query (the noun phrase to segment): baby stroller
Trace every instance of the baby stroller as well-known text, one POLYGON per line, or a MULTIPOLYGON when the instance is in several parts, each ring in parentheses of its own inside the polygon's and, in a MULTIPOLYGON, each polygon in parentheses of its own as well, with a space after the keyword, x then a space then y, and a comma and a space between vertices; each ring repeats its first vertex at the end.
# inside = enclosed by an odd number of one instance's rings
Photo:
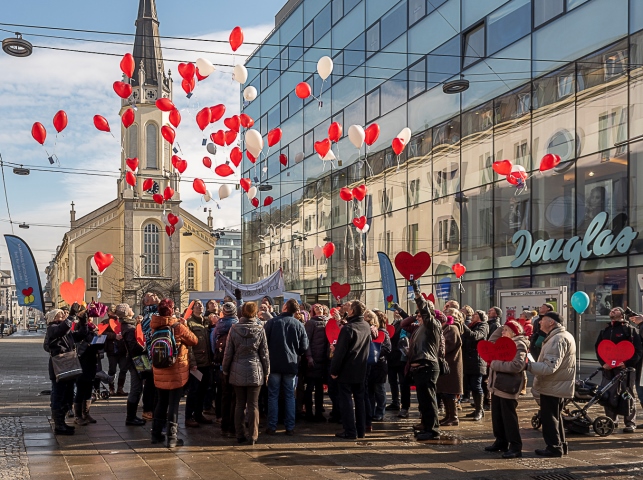
POLYGON ((95 377, 94 386, 92 393, 92 402, 96 402, 99 398, 104 400, 110 398, 109 388, 109 384, 114 382, 114 376, 110 376, 105 372, 101 370, 98 370, 95 377))
MULTIPOLYGON (((563 416, 564 429, 576 433, 589 434, 591 428, 598 436, 605 437, 611 435, 615 429, 615 424, 612 419, 604 415, 592 418, 587 411, 596 404, 603 406, 607 404, 611 387, 622 380, 635 369, 628 368, 623 369, 609 382, 602 387, 591 381, 602 368, 598 368, 588 379, 575 381, 575 387, 574 398, 565 401, 565 412, 563 416), (576 407, 570 411, 570 406, 576 407)), ((541 427, 540 412, 536 412, 531 420, 532 426, 536 429, 541 427)), ((630 395, 625 391, 623 395, 630 395)))

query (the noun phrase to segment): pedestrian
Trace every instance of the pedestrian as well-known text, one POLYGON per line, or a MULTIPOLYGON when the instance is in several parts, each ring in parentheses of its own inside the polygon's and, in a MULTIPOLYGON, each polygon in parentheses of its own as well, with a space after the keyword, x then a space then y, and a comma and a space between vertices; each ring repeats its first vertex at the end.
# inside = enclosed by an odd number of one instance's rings
POLYGON ((189 370, 188 347, 197 345, 197 339, 187 326, 173 316, 174 304, 171 299, 163 299, 158 306, 158 314, 154 314, 151 321, 152 339, 158 339, 167 332, 166 344, 172 338, 174 339, 175 357, 172 364, 168 366, 158 367, 154 365, 155 352, 153 352, 153 377, 158 393, 158 401, 155 408, 151 434, 152 445, 164 442, 166 447, 171 448, 184 445, 183 440, 178 438, 178 423, 179 403, 189 376, 189 370), (166 437, 163 436, 162 431, 164 423, 166 427, 166 437))
POLYGON ((76 392, 74 402, 74 409, 75 423, 82 426, 97 422, 89 413, 90 409, 93 384, 96 376, 100 347, 92 343, 95 336, 95 326, 89 320, 86 308, 81 304, 76 311, 75 318, 72 316, 72 322, 76 322, 73 334, 82 371, 82 373, 76 380, 76 392))
POLYGON ((395 302, 392 306, 394 309, 394 319, 393 326, 395 330, 393 337, 391 337, 391 353, 388 358, 388 379, 392 400, 391 404, 386 407, 386 410, 399 411, 398 418, 408 418, 410 406, 411 386, 407 379, 406 372, 407 358, 409 350, 410 340, 410 335, 401 325, 402 320, 410 316, 395 302))
POLYGON ((4 338, 5 325, 5 321, 3 317, 1 320, 0 318, 0 338, 4 338))
POLYGON ((329 343, 325 331, 326 325, 329 320, 327 315, 325 315, 324 308, 321 304, 314 304, 312 307, 313 317, 304 325, 308 340, 308 348, 306 352, 306 360, 307 364, 306 375, 306 388, 304 401, 305 405, 306 417, 307 421, 326 421, 323 415, 324 389, 324 381, 326 376, 329 351, 329 343), (313 414, 313 391, 315 400, 314 404, 315 408, 313 414))
POLYGON ((636 428, 636 411, 634 399, 634 393, 636 382, 636 369, 639 365, 643 352, 640 335, 636 328, 628 323, 624 315, 624 310, 619 307, 611 308, 609 315, 611 321, 607 327, 600 331, 595 346, 597 358, 603 369, 602 376, 602 385, 607 384, 624 369, 628 369, 625 377, 613 385, 608 391, 609 399, 604 405, 605 415, 612 419, 617 426, 617 415, 623 415, 625 425, 622 433, 634 433, 636 428), (634 355, 628 360, 617 365, 613 365, 599 355, 598 346, 604 340, 609 340, 617 345, 623 342, 630 342, 634 348, 634 355))
POLYGON ((234 387, 236 399, 235 416, 235 428, 238 443, 255 444, 258 438, 259 422, 259 414, 258 401, 261 386, 268 382, 270 373, 270 366, 269 353, 266 332, 257 318, 258 305, 254 302, 244 302, 241 309, 241 317, 238 323, 234 324, 230 330, 222 367, 225 381, 234 387), (245 422, 248 427, 246 434, 245 422))
MULTIPOLYGON (((341 408, 339 400, 339 388, 337 380, 333 378, 330 373, 330 369, 333 355, 334 346, 329 345, 329 358, 327 363, 328 367, 327 374, 328 395, 332 406, 328 421, 334 423, 342 423, 341 418, 341 408)), ((342 309, 335 307, 328 312, 330 316, 329 321, 334 321, 336 324, 338 329, 340 329, 346 324, 346 320, 342 316, 342 309)))
POLYGON ((212 424, 213 421, 204 417, 203 412, 203 408, 205 396, 210 380, 210 370, 212 363, 212 358, 208 326, 203 316, 203 303, 198 299, 193 302, 192 315, 186 321, 187 326, 197 339, 197 345, 193 346, 189 349, 189 355, 191 370, 193 372, 190 376, 188 382, 188 392, 186 400, 185 421, 185 426, 194 428, 203 425, 212 424))
POLYGON ((529 343, 520 324, 515 321, 507 321, 503 328, 496 330, 490 340, 495 342, 500 336, 512 339, 516 346, 516 353, 512 361, 493 360, 489 366, 489 387, 492 394, 491 404, 492 424, 495 440, 493 444, 484 449, 489 452, 503 452, 502 457, 506 459, 518 458, 522 457, 522 443, 517 412, 518 400, 521 391, 525 383, 523 373, 526 367, 529 343))
POLYGON ((464 317, 464 324, 468 326, 472 322, 474 313, 475 313, 474 309, 470 306, 468 305, 464 305, 460 310, 460 311, 464 317))
MULTIPOLYGON (((496 330, 501 327, 501 321, 503 312, 499 307, 493 306, 487 311, 489 329, 488 338, 490 338, 496 330)), ((484 411, 490 411, 491 407, 490 401, 492 397, 488 388, 488 374, 485 375, 483 375, 482 383, 483 391, 484 395, 483 406, 484 411)))
POLYGON ((550 303, 544 303, 539 307, 538 312, 538 316, 532 320, 533 328, 533 332, 530 338, 530 352, 534 358, 538 358, 542 347, 542 344, 546 336, 540 329, 539 325, 541 319, 546 313, 551 312, 555 310, 554 306, 550 303))
POLYGON ((125 346, 123 342, 121 333, 114 332, 111 325, 119 320, 112 308, 108 313, 108 318, 102 321, 102 324, 108 325, 104 331, 104 335, 106 335, 105 350, 108 361, 108 375, 113 379, 109 384, 109 392, 110 396, 126 396, 129 394, 123 390, 126 381, 127 371, 127 358, 125 346), (116 390, 113 380, 116 374, 118 368, 117 388, 116 390))
POLYGON ((282 314, 271 319, 265 324, 266 333, 270 355, 270 376, 268 384, 268 422, 266 433, 272 435, 276 432, 279 414, 279 400, 280 392, 283 388, 284 402, 284 423, 286 430, 286 435, 294 435, 296 406, 295 402, 295 384, 299 363, 299 357, 305 355, 308 348, 308 338, 302 323, 293 316, 300 310, 297 300, 290 299, 283 305, 282 314))
POLYGON ((331 378, 337 380, 339 398, 343 428, 343 432, 337 433, 336 436, 343 439, 363 438, 365 436, 366 416, 364 401, 365 393, 364 389, 371 338, 370 326, 364 321, 365 304, 356 300, 351 302, 344 308, 347 314, 346 323, 340 330, 336 345, 331 346, 332 355, 330 370, 331 378))
POLYGON ((145 425, 146 421, 136 415, 139 403, 141 399, 143 388, 142 380, 136 368, 133 358, 141 355, 145 353, 144 347, 139 344, 136 337, 136 323, 134 319, 134 312, 127 303, 123 303, 116 306, 115 315, 120 319, 121 332, 123 343, 125 347, 127 359, 127 369, 130 374, 130 391, 127 398, 127 405, 126 426, 141 426, 145 425))
MULTIPOLYGON (((206 391, 203 414, 214 415, 218 422, 220 422, 221 415, 220 411, 221 407, 221 394, 220 383, 213 364, 210 364, 210 383, 206 391)), ((206 310, 204 314, 205 323, 208 329, 208 335, 211 355, 213 354, 212 341, 214 329, 219 319, 219 304, 214 300, 209 300, 206 304, 206 310)))
POLYGON ((234 422, 235 395, 233 386, 227 383, 222 375, 222 366, 229 333, 230 329, 232 325, 238 323, 237 313, 237 309, 234 303, 230 302, 225 302, 222 307, 222 312, 223 316, 217 323, 213 331, 212 338, 211 347, 213 351, 213 363, 221 388, 221 432, 223 437, 236 436, 234 422))
POLYGON ((448 316, 439 311, 435 311, 436 317, 441 322, 445 344, 445 358, 449 367, 449 373, 439 376, 436 386, 438 394, 444 403, 446 414, 444 418, 439 422, 440 426, 455 426, 459 425, 459 421, 457 413, 456 402, 458 396, 462 394, 463 388, 463 371, 462 348, 462 341, 459 328, 459 324, 454 323, 454 318, 450 315, 448 316))
POLYGON ((487 316, 481 309, 474 312, 468 325, 464 325, 462 337, 463 369, 464 376, 463 381, 465 391, 470 391, 472 395, 474 406, 474 411, 465 416, 471 418, 475 421, 480 421, 484 416, 483 402, 484 396, 484 392, 482 386, 482 377, 487 374, 487 367, 486 362, 479 356, 477 347, 479 342, 488 338, 488 333, 489 327, 487 321, 487 316))
MULTIPOLYGON (((143 306, 143 318, 141 322, 141 326, 145 341, 145 354, 151 359, 151 354, 150 349, 152 333, 151 322, 152 316, 158 313, 158 305, 160 301, 159 297, 154 292, 149 292, 144 295, 142 302, 143 306)), ((146 420, 152 420, 157 395, 153 377, 153 369, 140 373, 143 383, 143 394, 142 396, 143 410, 142 418, 146 420)))
POLYGON ((386 381, 388 374, 388 365, 387 360, 392 350, 391 341, 386 327, 387 323, 387 319, 382 311, 377 310, 372 312, 375 319, 371 326, 372 335, 377 339, 381 334, 384 339, 380 344, 379 356, 370 367, 367 384, 371 410, 370 414, 373 421, 379 422, 383 420, 386 404, 386 381))
POLYGON ((562 324, 562 320, 557 312, 548 312, 540 318, 540 328, 546 335, 538 360, 527 364, 527 371, 531 372, 535 377, 532 389, 534 396, 539 398, 543 438, 547 446, 543 449, 536 449, 536 455, 551 457, 561 457, 568 449, 562 417, 565 399, 572 398, 574 393, 576 366, 576 345, 573 337, 562 324))

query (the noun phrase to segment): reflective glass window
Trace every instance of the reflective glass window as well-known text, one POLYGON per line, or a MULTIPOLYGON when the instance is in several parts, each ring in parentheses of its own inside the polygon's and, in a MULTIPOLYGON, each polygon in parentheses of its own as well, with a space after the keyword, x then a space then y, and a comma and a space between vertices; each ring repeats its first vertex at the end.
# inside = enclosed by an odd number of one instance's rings
POLYGON ((485 24, 480 24, 464 34, 463 45, 464 43, 464 49, 462 62, 463 68, 464 68, 476 62, 485 56, 485 24))
POLYGON ((407 30, 407 4, 405 0, 399 4, 389 13, 382 17, 380 24, 381 33, 380 34, 381 40, 380 45, 382 48, 388 45, 407 30))
POLYGON ((288 96, 281 101, 281 122, 282 122, 286 121, 289 115, 288 100, 288 96))
MULTIPOLYGON (((629 189, 630 195, 629 224, 636 232, 643 232, 643 191, 638 184, 637 180, 643 175, 643 143, 635 143, 631 145, 630 162, 630 172, 629 189)), ((633 250, 643 254, 643 240, 640 235, 635 241, 633 250)))
POLYGON ((573 9, 580 5, 581 5, 587 2, 589 0, 566 0, 567 2, 567 9, 568 11, 573 9))
POLYGON ((409 67, 408 86, 408 94, 409 98, 415 97, 417 95, 425 91, 426 87, 426 59, 422 59, 422 60, 409 67))
POLYGON ((409 0, 408 5, 408 22, 410 26, 414 24, 421 19, 426 15, 426 6, 427 0, 409 0))
POLYGON ((260 132, 262 136, 266 135, 268 132, 268 118, 267 120, 268 115, 266 114, 261 117, 260 122, 260 132))
POLYGON ((507 0, 462 0, 462 27, 465 29, 472 25, 477 23, 488 14, 507 2, 507 0))
POLYGON ((303 108, 303 100, 298 97, 297 96, 294 90, 289 94, 288 98, 289 114, 291 115, 297 112, 303 108))
POLYGON ((343 4, 343 0, 332 0, 331 7, 332 5, 332 21, 333 25, 339 21, 343 17, 344 13, 343 4))
POLYGON ((359 4, 361 0, 344 0, 344 13, 348 13, 359 4))
POLYGON ((460 54, 461 50, 460 37, 456 36, 429 54, 427 58, 427 88, 429 89, 439 84, 445 80, 460 72, 460 54))
POLYGON ((467 266, 467 270, 471 271, 487 269, 492 267, 493 245, 493 232, 494 228, 493 217, 493 185, 488 185, 456 194, 456 201, 459 200, 461 211, 461 246, 462 254, 461 261, 467 266))
POLYGON ((288 58, 289 56, 289 65, 292 66, 294 62, 300 58, 303 54, 303 32, 300 32, 292 41, 288 47, 289 51, 288 58))
POLYGON ((314 135, 313 131, 310 131, 304 134, 304 152, 305 156, 311 155, 314 151, 314 135))
POLYGON ((314 22, 310 22, 304 29, 303 36, 303 43, 304 49, 308 49, 309 48, 314 44, 313 23, 314 22))
POLYGON ((487 53, 490 55, 500 50, 531 32, 531 4, 530 0, 514 0, 488 16, 487 21, 487 53))
POLYGON ((314 18, 314 43, 318 42, 326 33, 330 31, 331 27, 331 5, 329 4, 314 18))
POLYGON ((380 91, 378 87, 377 89, 368 94, 366 98, 366 118, 368 124, 380 116, 380 91))
POLYGON ((342 51, 333 58, 333 71, 331 75, 331 80, 333 84, 337 83, 343 77, 344 73, 344 52, 342 51))
POLYGON ((513 234, 520 230, 526 230, 531 231, 531 181, 538 176, 532 176, 526 182, 527 188, 518 192, 516 187, 510 184, 504 179, 497 182, 494 187, 494 267, 509 267, 515 256, 516 248, 512 241, 513 234))
POLYGON ((402 71, 394 77, 382 84, 380 88, 381 102, 381 114, 383 115, 393 110, 403 104, 407 101, 407 71, 402 71))
POLYGON ((268 129, 269 131, 279 126, 281 121, 281 116, 280 112, 281 110, 279 106, 276 106, 268 112, 268 129))
POLYGON ((344 109, 344 117, 345 125, 349 126, 354 125, 365 125, 365 102, 363 97, 362 97, 344 109))
POLYGON ((533 0, 534 18, 534 27, 538 27, 551 20, 564 12, 565 0, 533 0))
POLYGON ((280 58, 276 58, 271 61, 267 68, 268 76, 268 85, 270 85, 278 79, 281 73, 280 68, 280 58))
POLYGON ((348 75, 364 63, 366 59, 365 44, 365 35, 361 34, 345 48, 343 56, 344 62, 344 75, 348 75))
POLYGON ((370 57, 380 49, 380 25, 381 24, 377 23, 367 30, 366 35, 366 47, 367 57, 370 57))
POLYGON ((280 54, 280 61, 281 59, 280 68, 280 73, 283 73, 288 69, 289 65, 288 52, 288 48, 286 47, 280 54))

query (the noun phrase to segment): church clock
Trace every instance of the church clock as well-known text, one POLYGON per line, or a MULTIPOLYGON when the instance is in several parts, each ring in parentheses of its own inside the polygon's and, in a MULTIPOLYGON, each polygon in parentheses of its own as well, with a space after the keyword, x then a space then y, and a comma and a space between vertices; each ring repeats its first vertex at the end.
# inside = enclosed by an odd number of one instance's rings
POLYGON ((159 193, 160 189, 159 184, 155 181, 154 181, 152 186, 150 189, 146 190, 146 193, 153 195, 159 193))

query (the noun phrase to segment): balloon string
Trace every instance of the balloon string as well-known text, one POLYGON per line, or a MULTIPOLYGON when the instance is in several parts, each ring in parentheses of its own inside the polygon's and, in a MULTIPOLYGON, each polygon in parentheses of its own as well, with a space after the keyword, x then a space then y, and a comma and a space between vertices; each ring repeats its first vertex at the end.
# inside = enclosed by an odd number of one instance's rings
POLYGON ((459 289, 461 293, 465 293, 465 290, 462 284, 462 280, 460 278, 459 289))

